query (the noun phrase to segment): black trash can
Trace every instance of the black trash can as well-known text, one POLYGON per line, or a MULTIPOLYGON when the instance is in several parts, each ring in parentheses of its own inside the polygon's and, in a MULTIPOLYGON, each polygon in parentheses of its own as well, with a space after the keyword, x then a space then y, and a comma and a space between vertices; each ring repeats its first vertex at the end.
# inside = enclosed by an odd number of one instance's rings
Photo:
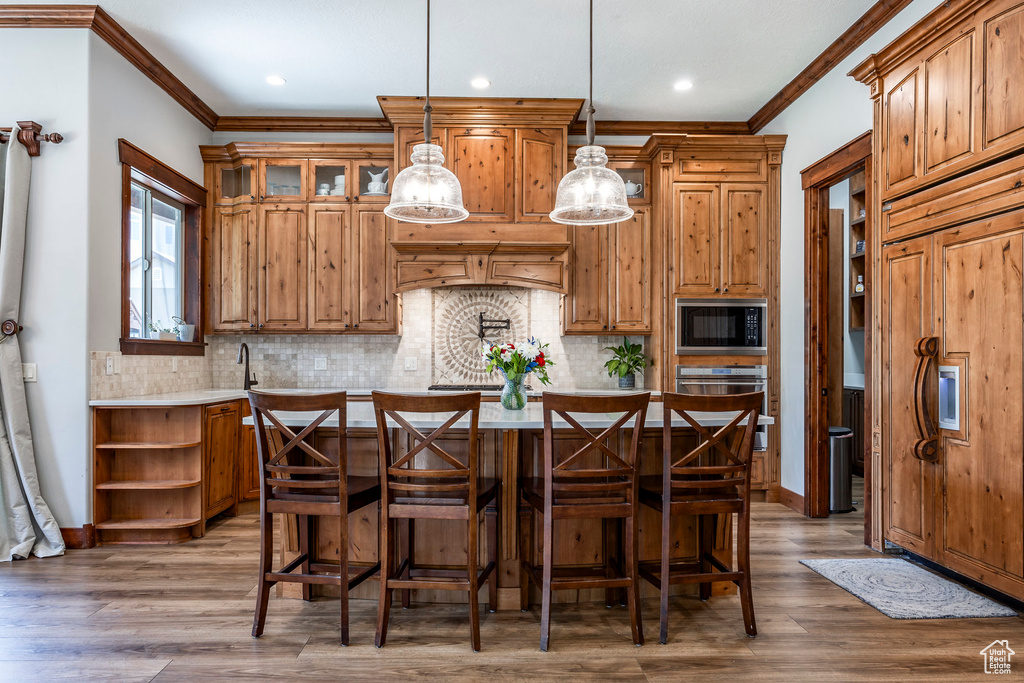
POLYGON ((829 427, 830 499, 830 513, 847 513, 855 510, 852 503, 852 466, 851 453, 853 430, 843 427, 829 427))

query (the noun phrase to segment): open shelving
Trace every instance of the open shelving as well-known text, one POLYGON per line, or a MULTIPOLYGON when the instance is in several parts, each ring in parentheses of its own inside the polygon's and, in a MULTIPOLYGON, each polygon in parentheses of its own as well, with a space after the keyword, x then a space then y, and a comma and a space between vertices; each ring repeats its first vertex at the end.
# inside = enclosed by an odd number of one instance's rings
POLYGON ((849 228, 850 238, 849 251, 850 255, 849 274, 849 330, 863 330, 865 323, 865 292, 855 292, 855 287, 859 276, 864 276, 866 282, 866 250, 863 246, 859 249, 857 244, 866 245, 867 223, 867 210, 865 175, 863 170, 849 178, 849 228))

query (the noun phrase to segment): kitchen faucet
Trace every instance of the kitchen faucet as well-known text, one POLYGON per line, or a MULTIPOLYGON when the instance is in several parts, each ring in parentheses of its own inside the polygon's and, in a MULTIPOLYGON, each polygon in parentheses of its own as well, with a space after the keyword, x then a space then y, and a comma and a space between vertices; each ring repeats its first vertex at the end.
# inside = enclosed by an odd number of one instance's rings
POLYGON ((244 359, 245 371, 243 389, 247 391, 252 387, 258 384, 255 373, 253 372, 250 378, 250 369, 249 365, 250 361, 249 354, 249 349, 246 343, 242 342, 240 345, 238 355, 236 360, 236 364, 243 364, 243 351, 244 353, 244 359))

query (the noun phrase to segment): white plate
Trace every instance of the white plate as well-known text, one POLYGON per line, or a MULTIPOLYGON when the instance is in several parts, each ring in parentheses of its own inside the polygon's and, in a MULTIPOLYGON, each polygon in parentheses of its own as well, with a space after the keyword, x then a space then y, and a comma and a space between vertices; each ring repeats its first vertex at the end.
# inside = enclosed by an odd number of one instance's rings
POLYGON ((384 192, 365 192, 360 195, 361 196, 388 196, 388 193, 384 192))

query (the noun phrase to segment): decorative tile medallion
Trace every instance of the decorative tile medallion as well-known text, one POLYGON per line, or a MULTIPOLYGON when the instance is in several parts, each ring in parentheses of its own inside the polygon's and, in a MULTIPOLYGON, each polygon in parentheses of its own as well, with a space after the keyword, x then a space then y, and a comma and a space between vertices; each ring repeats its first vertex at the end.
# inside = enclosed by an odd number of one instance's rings
POLYGON ((433 290, 432 335, 432 380, 434 384, 500 384, 503 380, 499 374, 488 375, 479 351, 483 343, 480 337, 480 313, 488 320, 510 320, 510 329, 488 330, 485 334, 485 340, 494 343, 505 343, 526 338, 530 333, 530 290, 523 288, 437 288, 433 290))

